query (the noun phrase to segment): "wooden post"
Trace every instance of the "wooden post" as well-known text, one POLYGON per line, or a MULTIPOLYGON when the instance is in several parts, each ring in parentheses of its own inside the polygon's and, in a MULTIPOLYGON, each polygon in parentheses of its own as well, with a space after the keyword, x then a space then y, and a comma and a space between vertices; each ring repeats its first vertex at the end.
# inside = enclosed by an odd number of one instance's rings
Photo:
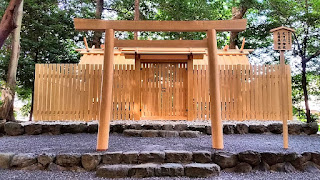
POLYGON ((135 81, 135 89, 133 89, 134 93, 134 119, 136 120, 140 120, 141 114, 141 110, 140 112, 141 106, 141 88, 140 90, 141 82, 141 74, 140 70, 141 66, 140 54, 139 56, 136 52, 135 57, 135 71, 134 75, 135 81))
POLYGON ((284 149, 288 149, 288 127, 287 120, 285 112, 286 110, 285 106, 286 100, 287 94, 286 96, 285 90, 287 90, 288 89, 284 87, 285 82, 286 84, 285 77, 285 63, 284 54, 285 50, 280 50, 280 66, 281 74, 280 87, 281 105, 281 117, 283 121, 283 145, 284 149))
POLYGON ((105 42, 104 59, 103 68, 102 91, 100 109, 99 122, 99 126, 97 138, 97 151, 104 151, 108 149, 110 123, 112 112, 112 97, 113 75, 113 70, 114 48, 114 30, 112 29, 106 29, 105 32, 105 42))
POLYGON ((187 93, 188 91, 187 100, 187 110, 188 108, 187 116, 187 120, 192 121, 193 119, 193 88, 193 55, 191 54, 188 59, 187 64, 187 79, 188 83, 187 84, 188 88, 187 93))
POLYGON ((216 149, 222 149, 224 148, 223 141, 223 133, 222 129, 221 112, 220 91, 220 85, 218 60, 217 49, 216 29, 211 29, 207 31, 208 43, 208 59, 209 81, 210 99, 211 105, 211 109, 210 113, 211 117, 212 137, 212 147, 216 149))

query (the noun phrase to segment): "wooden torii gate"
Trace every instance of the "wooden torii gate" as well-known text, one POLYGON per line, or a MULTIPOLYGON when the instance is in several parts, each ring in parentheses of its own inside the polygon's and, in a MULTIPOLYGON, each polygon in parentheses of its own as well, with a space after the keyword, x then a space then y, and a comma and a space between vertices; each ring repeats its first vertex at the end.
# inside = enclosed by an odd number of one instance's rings
POLYGON ((99 125, 97 139, 97 151, 104 151, 108 149, 110 123, 112 112, 112 96, 114 47, 123 47, 127 46, 132 47, 160 47, 164 48, 175 47, 190 47, 188 48, 204 47, 208 48, 209 89, 210 95, 211 109, 212 147, 216 149, 223 149, 223 134, 221 116, 221 112, 219 80, 219 73, 217 49, 217 43, 216 32, 227 31, 231 31, 238 32, 246 29, 247 19, 235 20, 201 21, 117 21, 109 20, 81 19, 75 18, 74 21, 75 29, 83 31, 89 30, 98 31, 105 31, 105 43, 103 73, 102 92, 103 96, 101 102, 99 120, 99 125), (130 40, 114 40, 114 31, 150 31, 157 32, 161 31, 180 32, 207 32, 207 39, 203 40, 158 40, 152 41, 130 40))

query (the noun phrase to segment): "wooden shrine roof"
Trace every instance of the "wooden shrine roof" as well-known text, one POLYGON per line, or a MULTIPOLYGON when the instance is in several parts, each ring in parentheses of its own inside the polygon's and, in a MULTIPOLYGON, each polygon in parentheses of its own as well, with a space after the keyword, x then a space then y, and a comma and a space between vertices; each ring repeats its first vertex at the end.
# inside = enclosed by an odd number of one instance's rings
MULTIPOLYGON (((121 49, 115 49, 114 54, 114 64, 134 64, 134 57, 135 53, 142 55, 154 55, 158 56, 165 55, 188 55, 192 54, 194 59, 194 65, 203 65, 208 64, 207 48, 123 48, 121 49)), ((233 65, 242 64, 249 65, 249 60, 247 55, 254 50, 250 49, 244 49, 241 53, 239 49, 230 49, 226 51, 224 50, 218 50, 218 60, 220 65, 233 65)), ((88 51, 85 49, 77 49, 82 55, 79 64, 102 64, 104 57, 104 53, 103 49, 89 49, 88 51)))

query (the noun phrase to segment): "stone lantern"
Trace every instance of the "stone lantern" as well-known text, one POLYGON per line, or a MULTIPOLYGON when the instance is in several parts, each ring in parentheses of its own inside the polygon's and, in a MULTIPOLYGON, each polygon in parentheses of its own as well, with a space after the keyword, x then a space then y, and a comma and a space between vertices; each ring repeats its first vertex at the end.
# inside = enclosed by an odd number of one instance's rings
POLYGON ((274 50, 291 50, 292 48, 292 33, 296 31, 292 29, 287 27, 282 26, 277 28, 270 30, 272 31, 269 31, 273 33, 274 45, 274 50))

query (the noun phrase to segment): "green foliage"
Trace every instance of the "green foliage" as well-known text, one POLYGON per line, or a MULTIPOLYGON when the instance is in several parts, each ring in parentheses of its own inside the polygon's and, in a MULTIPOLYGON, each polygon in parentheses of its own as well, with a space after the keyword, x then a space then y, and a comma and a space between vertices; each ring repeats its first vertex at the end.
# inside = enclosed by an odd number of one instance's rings
MULTIPOLYGON (((306 114, 304 109, 298 108, 294 106, 293 107, 293 113, 298 119, 299 120, 303 122, 307 122, 307 119, 306 114)), ((317 114, 311 114, 311 122, 318 122, 320 120, 320 116, 317 114)))
MULTIPOLYGON (((34 77, 35 63, 77 63, 80 57, 79 53, 75 51, 77 47, 76 43, 81 33, 74 31, 73 20, 73 16, 90 18, 94 15, 94 8, 92 1, 88 0, 79 2, 75 0, 69 1, 66 5, 65 1, 49 0, 29 0, 24 2, 24 11, 22 23, 21 38, 21 50, 17 75, 17 85, 25 91, 18 91, 19 96, 25 96, 25 94, 20 95, 21 92, 29 94, 32 92, 34 77)), ((10 42, 7 42, 5 46, 1 49, 0 62, 0 76, 2 80, 6 80, 6 73, 10 57, 10 42)), ((5 8, 0 7, 0 15, 4 12, 5 8)))
MULTIPOLYGON (((231 3, 229 1, 215 0, 183 0, 179 1, 171 0, 142 0, 140 3, 140 20, 187 20, 222 20, 231 18, 231 8, 227 6, 231 3)), ((140 32, 140 39, 161 39, 172 40, 176 39, 197 40, 202 39, 206 37, 205 33, 199 32, 140 32)), ((134 20, 134 0, 113 0, 108 6, 111 11, 116 12, 119 20, 134 20)), ((219 33, 218 46, 221 47, 227 44, 229 40, 228 33, 219 33)), ((119 38, 128 39, 133 39, 133 33, 128 33, 119 32, 115 35, 119 38)))

